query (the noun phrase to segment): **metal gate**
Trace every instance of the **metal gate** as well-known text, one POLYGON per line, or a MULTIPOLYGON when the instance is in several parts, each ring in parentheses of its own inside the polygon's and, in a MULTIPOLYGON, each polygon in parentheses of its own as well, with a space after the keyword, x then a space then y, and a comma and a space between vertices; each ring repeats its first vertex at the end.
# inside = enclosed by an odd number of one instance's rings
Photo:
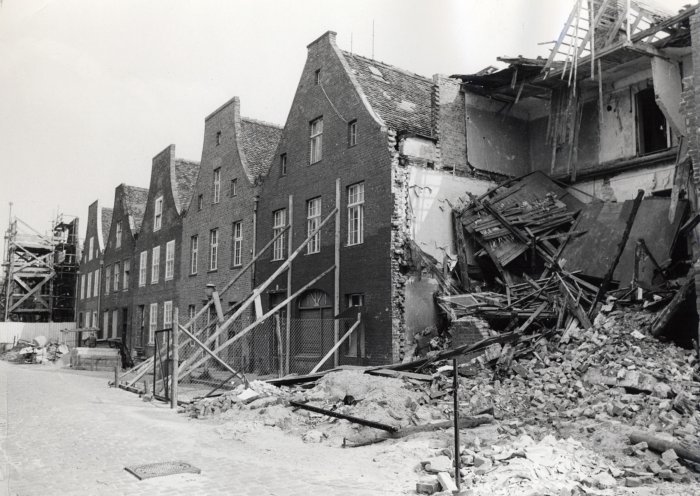
POLYGON ((171 352, 172 346, 172 329, 155 330, 155 342, 153 368, 153 393, 154 397, 166 401, 170 401, 170 378, 172 367, 172 356, 171 352))

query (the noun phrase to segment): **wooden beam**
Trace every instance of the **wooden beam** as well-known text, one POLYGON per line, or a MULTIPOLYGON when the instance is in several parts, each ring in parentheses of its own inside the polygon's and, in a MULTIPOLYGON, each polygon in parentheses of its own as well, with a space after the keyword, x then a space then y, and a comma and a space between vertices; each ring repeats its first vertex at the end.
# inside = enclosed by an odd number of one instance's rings
POLYGON ((177 324, 181 331, 183 332, 203 350, 203 351, 209 355, 231 373, 241 377, 246 387, 248 387, 248 381, 244 374, 231 368, 227 363, 222 360, 203 343, 193 334, 183 326, 179 324, 177 324))
MULTIPOLYGON (((358 313, 357 321, 353 324, 349 330, 344 334, 342 338, 338 340, 334 346, 329 351, 317 364, 309 373, 312 374, 317 372, 321 367, 331 356, 331 355, 335 355, 340 346, 352 333, 359 326, 361 322, 361 314, 358 313)), ((338 367, 337 363, 334 363, 334 367, 338 367)), ((339 319, 334 319, 337 321, 339 319)))

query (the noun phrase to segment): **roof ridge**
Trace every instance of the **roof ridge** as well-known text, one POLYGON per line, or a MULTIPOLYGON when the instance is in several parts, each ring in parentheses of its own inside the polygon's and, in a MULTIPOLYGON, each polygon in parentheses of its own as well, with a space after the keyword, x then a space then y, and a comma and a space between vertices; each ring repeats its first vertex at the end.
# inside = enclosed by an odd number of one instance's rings
POLYGON ((373 59, 360 55, 349 52, 345 50, 340 50, 344 55, 365 60, 369 63, 376 65, 383 66, 386 68, 399 72, 407 76, 418 79, 431 84, 433 83, 432 79, 422 75, 401 68, 387 63, 379 60, 373 59))
POLYGON ((284 126, 274 123, 271 122, 258 119, 242 116, 240 120, 245 121, 252 123, 261 125, 278 129, 282 129, 285 127, 284 126))
POLYGON ((195 160, 180 158, 175 158, 175 162, 180 163, 189 164, 199 166, 200 164, 200 162, 195 160))

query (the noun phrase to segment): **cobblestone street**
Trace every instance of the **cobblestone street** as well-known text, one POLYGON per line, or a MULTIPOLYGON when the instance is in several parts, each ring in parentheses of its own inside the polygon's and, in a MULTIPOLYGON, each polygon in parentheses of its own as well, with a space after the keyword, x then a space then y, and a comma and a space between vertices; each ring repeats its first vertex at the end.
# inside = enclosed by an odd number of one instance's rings
POLYGON ((38 365, 17 365, 0 361, 0 495, 155 495, 159 494, 312 495, 406 494, 414 482, 374 462, 372 449, 353 450, 306 444, 272 429, 263 430, 243 440, 222 439, 215 423, 191 420, 161 405, 142 402, 137 395, 107 387, 109 373, 75 371, 38 365), (187 462, 201 469, 200 475, 186 474, 139 480, 124 470, 125 466, 175 460, 187 462))

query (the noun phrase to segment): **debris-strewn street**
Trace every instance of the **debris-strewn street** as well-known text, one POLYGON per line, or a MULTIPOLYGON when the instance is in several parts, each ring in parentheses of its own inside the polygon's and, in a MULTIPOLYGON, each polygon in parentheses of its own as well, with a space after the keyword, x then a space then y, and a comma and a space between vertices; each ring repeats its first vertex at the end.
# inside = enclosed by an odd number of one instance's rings
POLYGON ((105 387, 109 373, 61 370, 49 366, 21 365, 0 361, 0 466, 1 474, 0 493, 14 496, 47 495, 215 495, 290 495, 329 494, 339 495, 404 494, 415 482, 410 478, 411 466, 400 467, 397 459, 389 468, 376 453, 382 449, 378 446, 364 455, 317 445, 309 445, 270 429, 258 429, 252 424, 247 434, 233 436, 217 422, 192 421, 160 404, 143 402, 136 396, 121 390, 105 387), (140 481, 124 470, 124 466, 162 461, 185 461, 201 469, 201 474, 172 475, 140 481))

